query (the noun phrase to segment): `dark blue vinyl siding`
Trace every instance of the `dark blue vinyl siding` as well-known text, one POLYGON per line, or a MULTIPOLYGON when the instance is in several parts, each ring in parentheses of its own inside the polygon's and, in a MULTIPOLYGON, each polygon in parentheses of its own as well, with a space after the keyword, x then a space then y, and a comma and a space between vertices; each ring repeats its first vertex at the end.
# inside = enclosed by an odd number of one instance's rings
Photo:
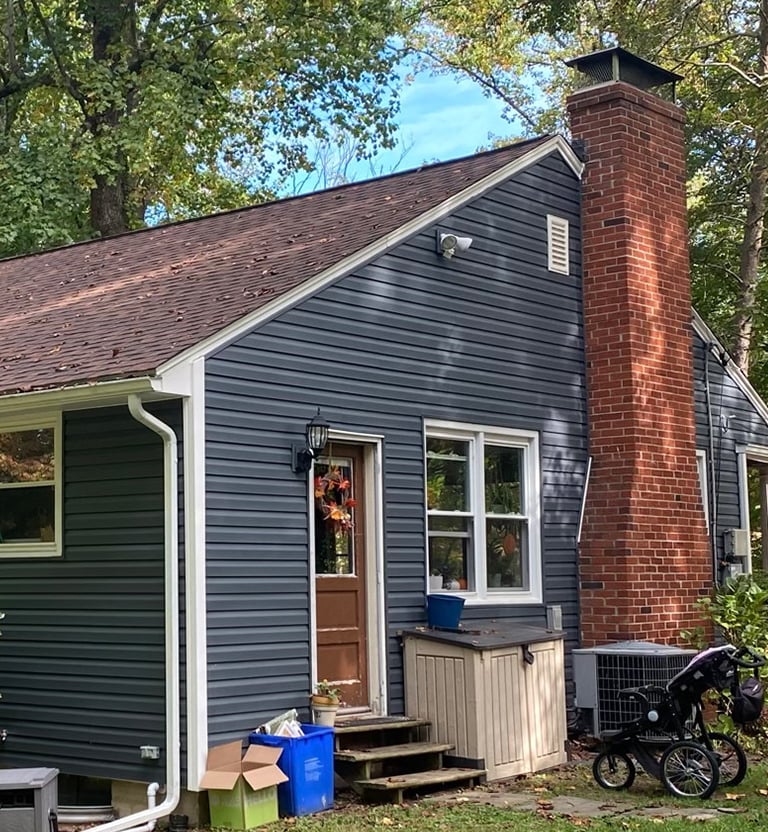
POLYGON ((747 495, 740 495, 739 488, 737 450, 749 445, 768 449, 768 425, 733 379, 728 374, 720 361, 707 347, 698 334, 694 334, 693 343, 696 386, 696 413, 697 447, 707 452, 708 465, 710 457, 710 436, 705 379, 705 361, 708 362, 709 388, 714 456, 718 556, 723 554, 723 531, 741 527, 741 499, 747 499, 747 495))
MULTIPOLYGON (((305 424, 318 406, 336 429, 384 436, 383 479, 389 706, 391 714, 403 710, 402 660, 397 631, 425 622, 425 539, 423 419, 437 419, 539 431, 541 454, 545 604, 562 604, 569 646, 575 646, 578 632, 577 572, 575 536, 587 455, 580 264, 578 182, 559 157, 550 157, 442 221, 439 228, 474 238, 471 249, 447 261, 436 254, 434 226, 267 323, 208 360, 206 369, 209 692, 211 742, 240 735, 255 723, 288 707, 305 708, 310 686, 310 607, 307 480, 291 472, 291 443, 300 441, 305 424), (571 276, 547 272, 546 213, 561 215, 571 222, 571 276)), ((545 605, 467 607, 464 619, 507 618, 544 625, 545 605)))
MULTIPOLYGON (((0 746, 0 766, 53 766, 68 774, 141 780, 165 779, 165 699, 163 497, 163 443, 158 436, 132 419, 126 408, 65 413, 63 417, 63 554, 61 558, 0 559, 0 608, 6 612, 0 644, 0 728, 8 729, 8 740, 0 746), (163 756, 159 762, 141 763, 139 745, 159 745, 163 756)), ((179 426, 181 408, 171 404, 152 408, 162 418, 179 426)))

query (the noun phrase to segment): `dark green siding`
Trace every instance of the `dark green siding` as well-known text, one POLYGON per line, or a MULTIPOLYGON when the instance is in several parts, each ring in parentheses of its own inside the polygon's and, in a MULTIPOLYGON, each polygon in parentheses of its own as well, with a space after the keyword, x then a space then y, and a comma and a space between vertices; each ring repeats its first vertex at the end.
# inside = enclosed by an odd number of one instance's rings
MULTIPOLYGON (((0 609, 6 612, 0 644, 0 727, 8 730, 8 739, 0 748, 0 766, 55 766, 67 773, 143 780, 164 779, 165 761, 163 502, 163 445, 160 437, 134 421, 125 407, 63 414, 63 500, 64 522, 63 557, 0 560, 0 609), (160 762, 140 763, 139 745, 159 745, 164 753, 160 762)), ((179 424, 180 408, 175 404, 153 409, 162 418, 179 424)))
MULTIPOLYGON (((474 238, 471 250, 448 261, 436 255, 433 227, 222 350, 207 362, 207 530, 210 736, 212 741, 238 736, 264 718, 290 707, 306 708, 310 679, 309 577, 306 479, 291 473, 289 451, 318 405, 336 429, 384 435, 385 580, 390 713, 403 710, 402 660, 397 630, 425 623, 425 564, 423 418, 440 419, 539 431, 541 451, 545 604, 562 604, 569 646, 575 646, 578 635, 577 565, 575 536, 587 455, 581 289, 578 181, 559 157, 552 156, 439 223, 441 228, 474 238), (546 271, 546 216, 549 212, 571 221, 571 276, 546 271)), ((468 608, 464 620, 495 617, 543 626, 546 606, 488 606, 468 608)))

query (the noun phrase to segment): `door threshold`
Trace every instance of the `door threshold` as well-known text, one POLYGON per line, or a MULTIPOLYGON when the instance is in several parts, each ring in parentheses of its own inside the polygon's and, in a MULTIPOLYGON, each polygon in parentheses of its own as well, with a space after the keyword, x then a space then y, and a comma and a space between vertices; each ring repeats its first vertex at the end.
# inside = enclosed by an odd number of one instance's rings
POLYGON ((340 719, 352 719, 370 717, 375 715, 370 707, 364 706, 354 707, 339 709, 337 716, 340 719))

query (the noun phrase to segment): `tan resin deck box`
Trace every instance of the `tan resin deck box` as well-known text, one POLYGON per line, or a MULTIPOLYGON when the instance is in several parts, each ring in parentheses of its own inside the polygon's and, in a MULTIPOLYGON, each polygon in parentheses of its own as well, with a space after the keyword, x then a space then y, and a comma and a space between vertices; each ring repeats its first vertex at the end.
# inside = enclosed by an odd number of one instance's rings
POLYGON ((498 629, 494 626, 457 632, 422 629, 403 632, 407 715, 431 720, 431 739, 436 742, 454 744, 454 750, 445 754, 446 762, 486 769, 488 780, 495 780, 552 767, 565 761, 566 713, 562 632, 529 627, 498 629))

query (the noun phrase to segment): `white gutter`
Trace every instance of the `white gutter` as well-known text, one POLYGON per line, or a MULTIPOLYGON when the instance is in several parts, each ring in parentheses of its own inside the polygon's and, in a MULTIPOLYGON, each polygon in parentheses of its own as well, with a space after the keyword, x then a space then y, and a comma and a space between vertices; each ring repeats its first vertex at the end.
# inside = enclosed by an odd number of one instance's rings
POLYGON ((178 575, 178 463, 176 434, 169 426, 145 410, 139 396, 132 393, 128 398, 128 407, 132 417, 162 437, 164 444, 165 604, 166 704, 166 797, 160 805, 154 806, 155 784, 149 784, 148 793, 149 809, 91 828, 88 832, 124 832, 131 830, 151 832, 157 819, 167 816, 176 808, 181 795, 180 735, 179 630, 178 575))
POLYGON ((140 395, 144 401, 165 399, 188 395, 188 390, 184 387, 173 387, 182 381, 182 377, 177 374, 172 381, 147 376, 120 380, 92 383, 21 393, 7 394, 0 396, 0 409, 4 416, 10 415, 14 418, 21 418, 39 411, 49 411, 115 406, 123 406, 129 395, 140 395))

